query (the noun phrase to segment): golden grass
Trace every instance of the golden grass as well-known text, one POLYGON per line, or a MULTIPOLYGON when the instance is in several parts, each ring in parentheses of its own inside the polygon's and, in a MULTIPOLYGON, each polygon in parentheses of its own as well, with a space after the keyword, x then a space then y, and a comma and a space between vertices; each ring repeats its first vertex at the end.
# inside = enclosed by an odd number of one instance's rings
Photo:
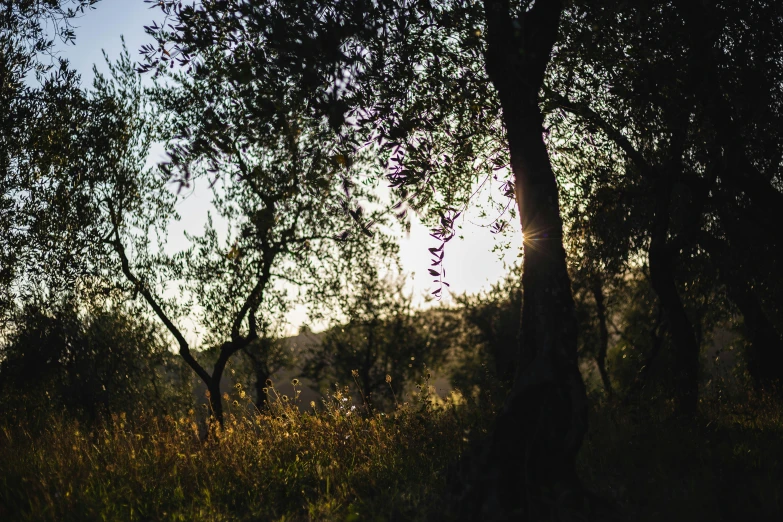
POLYGON ((228 402, 224 427, 212 424, 207 438, 193 411, 179 418, 141 414, 132 419, 116 415, 98 427, 87 430, 75 422, 53 417, 43 431, 34 436, 21 428, 0 430, 0 520, 425 520, 440 509, 446 480, 444 469, 460 455, 467 442, 465 408, 449 402, 437 406, 425 395, 390 414, 361 415, 362 406, 353 404, 347 389, 337 390, 320 407, 303 412, 271 388, 269 405, 259 413, 241 389, 228 402))
MULTIPOLYGON (((227 412, 224 426, 201 424, 194 410, 180 417, 146 415, 117 415, 91 428, 54 414, 42 429, 39 414, 28 412, 34 429, 8 425, 9 419, 0 420, 0 520, 88 521, 93 520, 227 520, 317 521, 326 520, 448 520, 455 516, 450 478, 456 477, 457 463, 491 427, 493 412, 454 396, 445 402, 435 400, 426 381, 390 414, 369 414, 363 405, 354 403, 347 388, 336 389, 322 404, 301 409, 270 387, 268 405, 259 413, 240 387, 225 403, 227 412)), ((577 466, 585 485, 600 496, 617 504, 630 521, 782 520, 783 487, 783 407, 777 397, 749 398, 742 401, 703 401, 699 418, 686 422, 604 404, 593 408, 589 430, 577 466)))

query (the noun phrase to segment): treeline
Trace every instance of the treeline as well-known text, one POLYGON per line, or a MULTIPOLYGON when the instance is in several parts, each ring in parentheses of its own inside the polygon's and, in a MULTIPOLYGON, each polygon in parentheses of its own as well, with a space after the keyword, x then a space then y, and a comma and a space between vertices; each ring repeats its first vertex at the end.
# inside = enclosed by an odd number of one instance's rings
MULTIPOLYGON (((523 288, 515 270, 482 294, 459 296, 454 303, 417 311, 402 279, 368 278, 362 291, 345 298, 345 316, 337 316, 324 332, 312 333, 306 327, 299 336, 264 339, 263 353, 269 356, 261 362, 256 348, 239 352, 228 364, 221 397, 237 384, 247 389, 256 407, 264 409, 270 386, 282 374, 299 380, 304 387, 325 396, 347 384, 353 389, 354 401, 368 412, 390 412, 408 397, 425 375, 440 381, 440 390, 429 390, 442 396, 453 390, 493 411, 501 407, 515 374, 523 288)), ((93 421, 109 418, 113 414, 145 411, 176 415, 206 404, 199 382, 171 350, 165 330, 151 317, 134 306, 73 298, 63 299, 31 299, 7 315, 6 334, 0 347, 0 401, 6 414, 28 412, 31 407, 50 414, 61 410, 78 419, 93 421)), ((580 367, 590 394, 600 403, 644 406, 646 414, 670 412, 673 402, 672 373, 678 361, 672 356, 672 339, 645 269, 639 269, 596 297, 592 289, 575 290, 577 316, 580 322, 580 367)), ((749 370, 748 338, 740 316, 723 300, 693 303, 700 315, 702 396, 709 400, 742 400, 755 381, 749 370)), ((212 367, 220 357, 220 347, 210 347, 193 355, 203 367, 212 367)), ((309 399, 294 402, 307 410, 309 399)), ((277 382, 278 389, 288 389, 288 382, 277 382)))

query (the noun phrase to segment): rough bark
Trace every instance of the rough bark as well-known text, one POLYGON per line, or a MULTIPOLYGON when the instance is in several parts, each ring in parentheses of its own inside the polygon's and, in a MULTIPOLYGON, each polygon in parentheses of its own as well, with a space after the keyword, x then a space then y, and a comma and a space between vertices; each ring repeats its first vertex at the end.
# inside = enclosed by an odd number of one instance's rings
POLYGON ((489 76, 500 98, 509 147, 524 241, 522 330, 520 341, 520 363, 511 393, 498 419, 486 455, 486 462, 475 510, 465 514, 475 520, 565 520, 574 513, 584 511, 584 496, 575 472, 575 459, 586 430, 586 393, 577 364, 577 325, 563 245, 557 185, 543 138, 542 117, 538 104, 538 95, 557 31, 562 4, 557 0, 538 1, 526 12, 512 16, 508 0, 484 0, 487 22, 487 40, 486 65, 489 76))

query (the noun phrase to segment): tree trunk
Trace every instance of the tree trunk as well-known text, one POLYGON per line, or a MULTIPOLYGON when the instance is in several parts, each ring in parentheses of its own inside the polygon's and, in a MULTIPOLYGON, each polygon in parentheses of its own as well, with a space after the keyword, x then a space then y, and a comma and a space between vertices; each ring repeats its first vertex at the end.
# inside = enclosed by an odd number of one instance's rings
POLYGON ((258 353, 254 353, 251 346, 244 346, 242 349, 243 353, 249 358, 252 364, 255 381, 255 403, 257 408, 261 409, 266 402, 267 381, 271 378, 271 371, 267 362, 268 362, 271 350, 271 340, 263 335, 258 341, 258 353))
POLYGON ((509 2, 485 0, 487 35, 486 65, 489 76, 499 95, 506 129, 524 242, 522 331, 520 341, 520 362, 510 395, 498 418, 489 446, 474 511, 465 515, 474 520, 561 520, 584 510, 584 496, 575 472, 575 459, 586 430, 586 393, 577 363, 577 325, 563 245, 557 185, 543 138, 542 117, 538 104, 538 94, 556 35, 562 6, 559 1, 539 1, 516 19, 512 18, 509 2))
POLYGON ((673 263, 673 253, 668 243, 670 203, 672 191, 672 182, 670 176, 662 173, 655 183, 655 213, 649 252, 649 263, 651 282, 666 316, 674 347, 675 381, 675 407, 678 414, 686 416, 694 416, 698 408, 699 346, 694 331, 676 287, 673 263))
POLYGON ((212 413, 215 418, 222 427, 223 423, 223 409, 220 385, 220 380, 211 379, 209 383, 207 383, 209 394, 209 401, 212 413))
POLYGON ((606 393, 609 398, 613 397, 613 392, 610 380, 607 372, 605 363, 609 339, 607 324, 605 300, 602 285, 599 277, 592 286, 592 292, 596 302, 596 306, 600 337, 596 361, 598 368, 606 393))
MULTIPOLYGON (((757 391, 764 389, 775 389, 778 394, 783 396, 783 337, 770 320, 757 294, 752 290, 753 278, 748 276, 751 271, 743 262, 735 258, 737 247, 732 248, 727 242, 711 237, 704 237, 700 243, 720 266, 720 279, 726 287, 729 299, 736 305, 744 319, 744 328, 746 337, 749 342, 745 353, 748 370, 757 391)), ((730 227, 729 232, 730 241, 734 231, 730 227)), ((749 264, 755 268, 755 264, 750 260, 749 264)))
POLYGON ((780 394, 783 381, 783 340, 781 336, 768 319, 756 295, 744 284, 737 282, 732 282, 728 288, 730 298, 738 307, 744 318, 746 336, 750 342, 746 350, 746 360, 749 372, 757 391, 765 390, 774 391, 780 394))
POLYGON ((221 426, 223 426, 224 419, 223 415, 222 398, 220 389, 220 385, 226 365, 231 356, 244 346, 249 341, 246 339, 240 339, 233 342, 226 342, 221 345, 219 356, 216 362, 208 385, 210 393, 210 403, 212 407, 213 413, 221 426))

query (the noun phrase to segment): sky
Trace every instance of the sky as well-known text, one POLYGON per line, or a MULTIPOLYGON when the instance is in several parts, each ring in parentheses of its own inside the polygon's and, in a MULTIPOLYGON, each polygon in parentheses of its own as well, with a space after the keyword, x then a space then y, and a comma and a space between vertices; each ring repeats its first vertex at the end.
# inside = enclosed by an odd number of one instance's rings
MULTIPOLYGON (((156 20, 160 23, 162 18, 159 9, 152 9, 141 0, 101 0, 95 7, 74 23, 76 35, 75 45, 59 45, 60 56, 68 59, 81 76, 85 87, 93 81, 93 63, 101 70, 106 70, 102 50, 114 61, 122 51, 122 35, 133 60, 139 59, 138 49, 145 43, 152 43, 142 28, 156 20)), ((492 219, 480 219, 477 214, 469 212, 457 222, 462 226, 459 232, 463 239, 456 238, 448 243, 444 263, 450 290, 455 295, 479 292, 505 276, 507 269, 517 258, 521 244, 518 222, 510 223, 513 227, 506 237, 498 237, 474 223, 486 223, 492 219), (494 247, 503 242, 510 242, 510 246, 501 253, 493 252, 494 247)), ((418 304, 423 305, 425 295, 435 288, 427 272, 430 262, 429 247, 438 246, 438 242, 429 236, 429 230, 414 218, 409 236, 400 231, 400 253, 403 269, 409 276, 409 283, 418 304)), ((177 203, 182 220, 171 228, 168 247, 172 251, 184 249, 187 244, 184 235, 185 230, 194 232, 203 227, 210 204, 209 188, 203 184, 177 203)), ((307 321, 306 311, 300 306, 289 314, 287 331, 291 334, 307 321)), ((447 292, 442 299, 447 303, 452 299, 447 292)), ((151 155, 160 157, 160 150, 151 155)))

